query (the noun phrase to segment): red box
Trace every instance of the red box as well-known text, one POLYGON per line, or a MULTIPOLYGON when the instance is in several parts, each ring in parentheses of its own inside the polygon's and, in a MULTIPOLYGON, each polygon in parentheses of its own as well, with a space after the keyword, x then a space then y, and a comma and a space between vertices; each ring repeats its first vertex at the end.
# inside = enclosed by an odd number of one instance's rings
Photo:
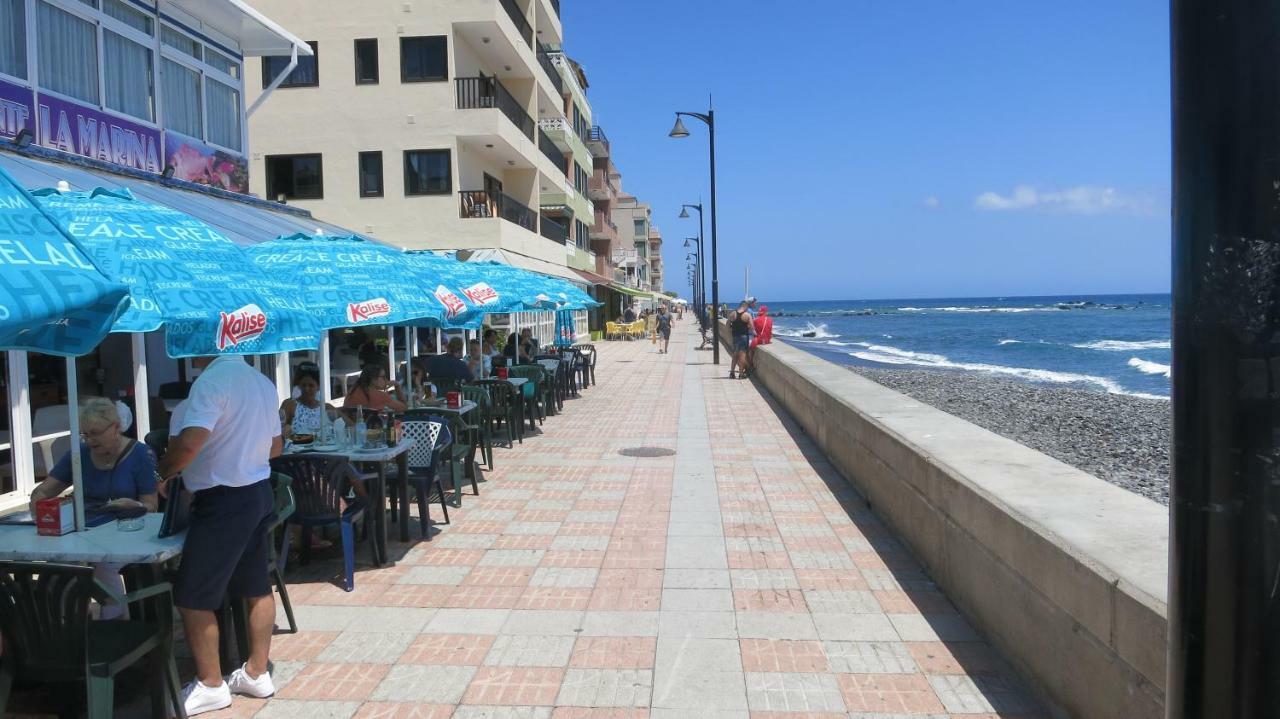
POLYGON ((498 378, 503 380, 508 379, 509 375, 509 369, 506 367, 499 367, 495 369, 498 378))
POLYGON ((68 498, 49 498, 36 501, 36 518, 37 534, 45 536, 59 536, 75 531, 74 505, 72 499, 68 498))
POLYGON ((457 391, 450 391, 446 393, 447 408, 459 408, 461 405, 461 393, 457 391))

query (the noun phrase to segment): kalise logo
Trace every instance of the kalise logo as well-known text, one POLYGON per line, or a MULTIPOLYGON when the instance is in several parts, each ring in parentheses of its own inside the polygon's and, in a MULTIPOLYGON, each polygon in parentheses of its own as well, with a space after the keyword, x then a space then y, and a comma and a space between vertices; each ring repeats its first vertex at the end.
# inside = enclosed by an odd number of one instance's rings
POLYGON ((447 316, 451 318, 456 316, 462 312, 465 308, 464 302, 456 295, 447 289, 444 285, 439 285, 433 294, 441 304, 445 307, 447 316))
POLYGON ((267 317, 256 304, 249 304, 230 313, 220 312, 220 321, 216 337, 216 347, 220 351, 232 346, 236 346, 245 341, 259 337, 264 333, 267 325, 267 317))
POLYGON ((364 302, 350 303, 347 308, 347 319, 351 322, 355 323, 389 315, 391 311, 391 306, 385 298, 376 298, 364 302))
POLYGON ((495 302, 499 299, 499 294, 490 286, 482 282, 474 285, 463 290, 464 294, 474 303, 478 305, 486 305, 495 302))

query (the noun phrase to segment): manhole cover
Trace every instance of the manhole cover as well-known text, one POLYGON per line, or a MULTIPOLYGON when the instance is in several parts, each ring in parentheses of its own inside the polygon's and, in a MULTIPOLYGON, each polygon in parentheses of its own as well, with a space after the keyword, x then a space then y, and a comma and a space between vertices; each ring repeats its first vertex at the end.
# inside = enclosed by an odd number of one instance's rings
POLYGON ((620 454, 624 456, 633 457, 643 457, 647 458, 658 457, 671 456, 676 454, 675 450, 662 447, 634 447, 621 450, 620 454))

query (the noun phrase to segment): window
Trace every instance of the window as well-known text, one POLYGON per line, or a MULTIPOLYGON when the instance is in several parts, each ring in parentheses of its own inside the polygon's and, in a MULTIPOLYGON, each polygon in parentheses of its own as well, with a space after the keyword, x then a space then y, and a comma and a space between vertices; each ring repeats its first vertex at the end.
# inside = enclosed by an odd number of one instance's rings
POLYGON ((0 72, 23 79, 27 79, 27 57, 25 0, 0 0, 0 72))
POLYGON ((207 136, 208 141, 236 151, 241 150, 240 106, 239 91, 211 78, 206 78, 206 95, 208 99, 207 136))
POLYGON ((41 85, 49 90, 96 105, 99 104, 97 32, 94 23, 40 1, 37 13, 37 23, 39 35, 38 52, 41 85))
POLYGON ((197 60, 203 60, 203 55, 201 43, 169 26, 163 25, 161 35, 163 44, 173 48, 197 60))
POLYGON ((359 191, 361 197, 380 197, 384 195, 382 153, 377 151, 359 153, 358 159, 359 169, 359 191))
POLYGON ((267 194, 269 199, 276 200, 282 196, 286 199, 323 199, 322 157, 320 154, 269 156, 265 157, 267 194))
POLYGON ((401 74, 402 82, 416 82, 443 81, 448 79, 447 36, 401 37, 401 74))
POLYGON ((239 79, 240 75, 240 66, 238 62, 220 53, 206 47, 205 56, 205 61, 208 65, 221 72, 233 78, 239 79))
POLYGON ((355 39, 354 44, 355 72, 355 81, 357 85, 364 84, 377 84, 379 80, 379 70, 378 43, 377 39, 355 39))
POLYGON ((152 51, 146 47, 104 28, 103 33, 103 57, 106 67, 111 68, 104 78, 106 107, 147 121, 154 121, 154 95, 152 51))
POLYGON ((154 31, 153 18, 135 8, 129 6, 121 0, 104 0, 102 9, 105 14, 119 21, 132 28, 148 35, 153 35, 154 31))
POLYGON ((642 219, 636 219, 634 222, 634 238, 646 238, 647 236, 646 221, 642 219))
POLYGON ((448 194, 452 193, 451 172, 451 151, 447 150, 426 150, 404 151, 405 195, 423 195, 448 194))
MULTIPOLYGON (((319 85, 318 62, 318 43, 310 40, 308 44, 314 53, 310 56, 304 56, 300 54, 297 59, 297 65, 279 86, 280 88, 299 87, 313 87, 319 85)), ((267 56, 262 58, 262 87, 266 89, 289 64, 289 56, 267 56)))
POLYGON ((162 97, 165 123, 166 127, 180 133, 196 138, 203 138, 203 111, 200 73, 168 58, 162 58, 162 97))

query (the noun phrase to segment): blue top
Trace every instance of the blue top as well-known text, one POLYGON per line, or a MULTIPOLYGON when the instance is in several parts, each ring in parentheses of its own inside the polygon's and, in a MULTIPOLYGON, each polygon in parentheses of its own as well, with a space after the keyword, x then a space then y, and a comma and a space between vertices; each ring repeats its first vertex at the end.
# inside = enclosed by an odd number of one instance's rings
MULTIPOLYGON (((151 450, 144 443, 136 443, 113 469, 100 469, 93 464, 90 451, 87 445, 80 445, 86 506, 100 505, 114 499, 127 498, 136 500, 145 495, 156 493, 156 460, 151 450)), ((69 452, 64 454, 51 471, 50 476, 66 484, 72 484, 71 456, 69 452)))
POLYGON ((426 364, 427 375, 433 380, 449 380, 472 381, 474 377, 466 362, 450 355, 445 354, 428 357, 426 364))

